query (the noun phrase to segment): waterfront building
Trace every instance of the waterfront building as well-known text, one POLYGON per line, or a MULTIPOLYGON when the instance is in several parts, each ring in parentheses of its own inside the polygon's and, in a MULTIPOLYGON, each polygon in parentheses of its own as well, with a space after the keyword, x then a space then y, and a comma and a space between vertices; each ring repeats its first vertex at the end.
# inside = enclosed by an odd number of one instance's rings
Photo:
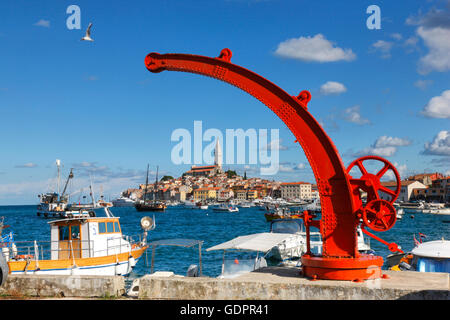
POLYGON ((221 188, 213 187, 205 187, 201 188, 198 188, 193 190, 193 196, 194 200, 198 201, 201 200, 215 200, 217 197, 217 191, 221 188))
POLYGON ((418 188, 413 190, 413 198, 417 200, 435 201, 440 202, 450 202, 450 176, 445 177, 433 180, 431 185, 424 189, 422 188, 418 188))
POLYGON ((280 184, 281 194, 281 198, 286 199, 303 199, 307 200, 312 199, 312 187, 311 183, 303 182, 290 182, 286 183, 282 183, 280 184))
MULTIPOLYGON (((402 181, 401 182, 401 188, 399 196, 398 195, 397 201, 409 202, 412 198, 414 195, 413 190, 416 189, 427 189, 427 186, 422 183, 418 181, 406 180, 402 181)), ((382 186, 384 186, 392 190, 395 190, 397 186, 397 182, 395 181, 388 181, 386 182, 381 182, 382 186)), ((380 198, 388 201, 391 199, 390 195, 384 193, 380 193, 380 198)))
POLYGON ((247 199, 252 200, 257 199, 258 197, 258 191, 255 189, 251 189, 247 191, 247 199))
POLYGON ((445 177, 441 174, 436 172, 437 173, 429 173, 417 174, 409 177, 405 180, 414 181, 418 181, 427 186, 431 186, 434 180, 443 178, 445 177))
POLYGON ((227 201, 233 198, 234 196, 234 192, 230 189, 220 189, 218 193, 217 201, 227 201))
POLYGON ((236 199, 241 200, 247 200, 247 191, 243 189, 236 191, 236 199))

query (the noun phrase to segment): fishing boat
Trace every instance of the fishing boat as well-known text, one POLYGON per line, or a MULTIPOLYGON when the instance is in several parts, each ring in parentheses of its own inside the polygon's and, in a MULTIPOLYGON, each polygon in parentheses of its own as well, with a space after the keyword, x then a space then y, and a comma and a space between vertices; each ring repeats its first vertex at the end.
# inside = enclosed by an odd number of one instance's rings
POLYGON ((137 202, 135 205, 136 210, 140 212, 143 211, 164 211, 167 207, 165 203, 161 201, 156 200, 155 197, 155 193, 157 192, 158 188, 157 189, 158 181, 158 166, 157 169, 156 180, 155 182, 153 194, 153 201, 149 202, 147 202, 147 193, 148 181, 149 165, 147 168, 147 174, 145 190, 142 202, 137 202))
POLYGON ((135 238, 123 235, 118 216, 114 216, 108 207, 104 207, 105 216, 92 216, 86 215, 50 221, 50 241, 15 241, 11 243, 3 243, 2 253, 6 260, 11 274, 41 274, 64 275, 128 275, 132 270, 148 247, 147 240, 148 231, 153 230, 155 226, 154 219, 147 217, 141 218, 141 227, 144 232, 135 238))
POLYGON ((57 170, 57 190, 53 192, 45 193, 38 195, 40 199, 40 203, 37 207, 37 216, 52 217, 59 216, 61 212, 63 212, 68 208, 69 197, 66 193, 69 182, 73 177, 73 170, 71 169, 63 190, 60 194, 60 180, 61 176, 60 171, 61 163, 59 159, 56 160, 57 170))
POLYGON ((223 203, 213 208, 213 211, 218 212, 237 212, 240 210, 237 207, 230 204, 223 203))

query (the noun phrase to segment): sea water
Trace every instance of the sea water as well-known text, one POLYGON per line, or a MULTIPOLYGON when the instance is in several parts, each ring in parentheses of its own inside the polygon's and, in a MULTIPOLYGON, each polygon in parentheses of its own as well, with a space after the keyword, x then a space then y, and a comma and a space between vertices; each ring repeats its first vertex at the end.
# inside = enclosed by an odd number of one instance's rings
MULTIPOLYGON (((201 253, 203 276, 214 277, 220 275, 223 256, 223 251, 206 251, 207 248, 232 239, 238 236, 270 231, 270 222, 266 221, 263 211, 258 207, 240 208, 238 212, 215 212, 210 208, 206 210, 192 209, 181 206, 169 206, 165 212, 137 212, 134 207, 114 207, 110 208, 113 214, 120 219, 123 234, 131 236, 141 234, 140 220, 144 216, 155 217, 156 228, 148 233, 148 241, 179 238, 199 240, 203 241, 201 253)), ((419 232, 425 235, 424 241, 438 240, 443 238, 450 239, 450 215, 440 215, 416 213, 405 211, 402 219, 397 221, 393 228, 385 232, 372 232, 389 243, 395 241, 406 253, 414 248, 414 236, 419 240, 419 232)), ((15 241, 50 241, 50 226, 48 222, 56 218, 37 217, 36 210, 37 206, 33 206, 0 206, 0 215, 5 217, 4 224, 11 226, 3 231, 3 235, 10 231, 14 232, 15 241)), ((154 271, 171 271, 176 274, 185 275, 189 266, 193 264, 199 265, 199 254, 197 246, 189 248, 168 246, 158 246, 155 251, 154 264, 154 271)), ((143 256, 130 275, 131 279, 150 273, 152 252, 150 248, 143 256)), ((375 240, 365 236, 370 242, 370 246, 377 254, 385 259, 391 253, 385 245, 375 240)), ((101 215, 102 209, 96 210, 101 215)))

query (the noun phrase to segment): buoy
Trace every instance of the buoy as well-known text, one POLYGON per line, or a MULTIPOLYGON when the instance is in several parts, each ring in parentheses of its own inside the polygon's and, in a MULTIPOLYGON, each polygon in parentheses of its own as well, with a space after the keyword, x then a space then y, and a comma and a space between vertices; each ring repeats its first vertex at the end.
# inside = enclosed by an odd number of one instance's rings
POLYGON ((236 264, 239 264, 239 262, 237 258, 234 260, 235 265, 236 264))

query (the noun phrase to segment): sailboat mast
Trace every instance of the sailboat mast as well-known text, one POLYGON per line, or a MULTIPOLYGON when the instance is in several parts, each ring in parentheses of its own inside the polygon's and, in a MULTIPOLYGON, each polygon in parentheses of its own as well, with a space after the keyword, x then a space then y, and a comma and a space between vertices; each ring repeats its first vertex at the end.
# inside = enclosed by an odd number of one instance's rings
POLYGON ((147 166, 147 172, 146 181, 144 195, 144 206, 146 202, 147 189, 148 183, 149 165, 149 163, 147 166))
POLYGON ((155 188, 154 188, 155 190, 153 194, 153 199, 155 202, 155 191, 157 194, 158 190, 158 174, 159 166, 157 166, 156 178, 155 183, 155 188))

